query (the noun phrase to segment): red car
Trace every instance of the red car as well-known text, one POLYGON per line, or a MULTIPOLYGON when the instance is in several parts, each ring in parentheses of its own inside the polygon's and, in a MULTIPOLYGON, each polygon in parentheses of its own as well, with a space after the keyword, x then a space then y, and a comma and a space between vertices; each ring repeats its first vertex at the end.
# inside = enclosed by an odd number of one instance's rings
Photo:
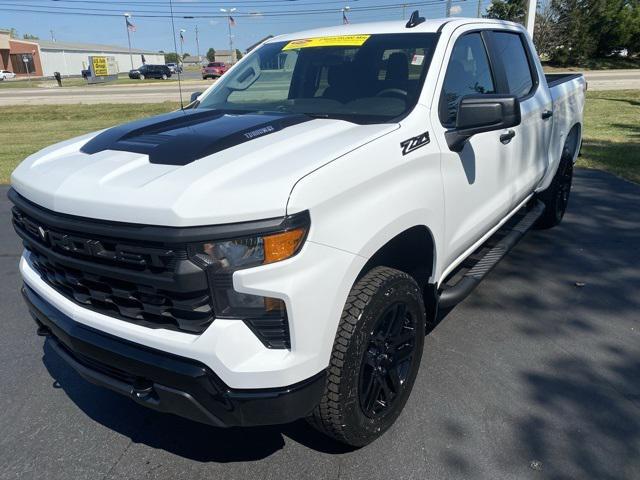
POLYGON ((202 76, 203 80, 210 78, 218 78, 223 75, 227 71, 229 67, 225 63, 219 62, 212 62, 202 68, 202 76))

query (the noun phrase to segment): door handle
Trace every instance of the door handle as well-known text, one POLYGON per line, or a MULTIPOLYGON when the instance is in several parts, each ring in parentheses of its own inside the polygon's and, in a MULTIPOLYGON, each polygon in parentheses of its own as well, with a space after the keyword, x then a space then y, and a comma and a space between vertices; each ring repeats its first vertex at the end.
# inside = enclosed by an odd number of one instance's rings
POLYGON ((550 110, 544 110, 541 116, 543 120, 545 120, 553 116, 553 112, 550 110))
POLYGON ((511 140, 511 139, 515 137, 516 134, 514 130, 509 130, 508 132, 501 135, 500 136, 500 142, 503 144, 508 144, 511 140))

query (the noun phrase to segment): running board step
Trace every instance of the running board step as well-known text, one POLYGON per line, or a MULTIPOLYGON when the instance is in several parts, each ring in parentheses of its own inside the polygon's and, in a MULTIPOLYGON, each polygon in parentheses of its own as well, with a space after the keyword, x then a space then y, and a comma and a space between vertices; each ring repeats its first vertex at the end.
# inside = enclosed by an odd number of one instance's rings
POLYGON ((530 209, 510 230, 499 242, 489 249, 487 253, 467 272, 462 277, 459 282, 452 286, 445 287, 440 293, 439 300, 439 307, 446 308, 454 306, 468 296, 473 290, 484 278, 506 255, 532 227, 542 214, 545 208, 544 204, 538 200, 530 209))

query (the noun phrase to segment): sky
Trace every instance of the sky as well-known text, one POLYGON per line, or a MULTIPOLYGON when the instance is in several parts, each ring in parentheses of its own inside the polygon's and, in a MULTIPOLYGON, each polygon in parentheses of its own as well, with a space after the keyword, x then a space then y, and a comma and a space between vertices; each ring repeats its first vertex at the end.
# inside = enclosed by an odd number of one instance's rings
MULTIPOLYGON (((228 20, 219 8, 237 8, 233 14, 235 25, 232 29, 234 47, 243 51, 266 36, 326 26, 342 24, 342 8, 349 7, 345 14, 351 23, 400 19, 408 17, 412 10, 419 9, 422 16, 437 18, 445 16, 446 0, 297 0, 173 0, 175 30, 185 29, 183 52, 197 55, 195 36, 196 25, 199 32, 200 54, 204 55, 210 46, 220 51, 229 48, 228 20), (182 18, 186 16, 207 18, 182 18), (409 4, 403 10, 402 3, 409 4), (380 7, 392 8, 374 10, 380 7)), ((123 13, 128 12, 137 31, 131 33, 132 47, 153 51, 174 51, 169 5, 168 0, 0 0, 0 28, 15 28, 21 38, 25 33, 36 35, 41 39, 51 40, 52 36, 59 41, 94 43, 122 46, 127 46, 127 33, 123 13)), ((476 17, 479 0, 452 0, 451 15, 476 17)), ((480 0, 483 10, 491 0, 480 0)))

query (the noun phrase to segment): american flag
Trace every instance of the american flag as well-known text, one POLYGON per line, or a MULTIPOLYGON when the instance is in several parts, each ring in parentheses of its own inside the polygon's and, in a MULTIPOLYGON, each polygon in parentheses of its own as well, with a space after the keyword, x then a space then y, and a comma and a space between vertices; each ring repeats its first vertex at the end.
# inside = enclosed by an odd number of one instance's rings
POLYGON ((126 17, 125 17, 127 28, 130 32, 136 32, 136 26, 128 20, 130 19, 126 17))
POLYGON ((342 14, 343 20, 343 24, 345 24, 345 25, 350 23, 348 19, 344 10, 342 12, 343 16, 342 14))
POLYGON ((180 39, 181 43, 184 43, 184 37, 183 33, 185 32, 181 31, 180 32, 180 39))
POLYGON ((236 25, 235 19, 231 16, 229 16, 229 22, 230 26, 235 27, 236 25))

